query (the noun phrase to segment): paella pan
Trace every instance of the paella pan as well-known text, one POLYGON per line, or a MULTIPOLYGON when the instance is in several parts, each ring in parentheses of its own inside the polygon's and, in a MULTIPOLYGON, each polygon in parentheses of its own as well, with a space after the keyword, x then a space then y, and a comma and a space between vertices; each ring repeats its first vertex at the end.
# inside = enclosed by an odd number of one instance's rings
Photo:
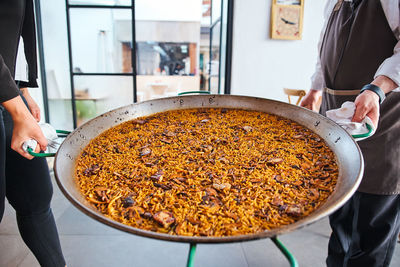
POLYGON ((318 220, 328 215, 340 207, 356 190, 360 182, 363 170, 363 162, 361 153, 354 139, 335 123, 311 111, 281 102, 254 97, 219 95, 197 95, 195 96, 186 96, 158 99, 125 106, 101 115, 78 128, 66 138, 60 147, 56 155, 54 169, 57 182, 66 197, 79 209, 96 220, 118 229, 135 234, 148 237, 172 241, 195 243, 215 243, 234 242, 272 237, 295 230, 318 220), (238 109, 266 112, 290 119, 306 127, 323 139, 335 155, 339 170, 336 187, 334 191, 322 206, 307 216, 293 223, 268 230, 249 234, 229 236, 195 236, 173 235, 145 230, 118 222, 109 218, 95 208, 79 190, 75 177, 76 162, 84 148, 88 145, 90 141, 101 133, 124 122, 140 117, 148 116, 156 113, 173 110, 192 109, 194 108, 215 108, 238 109))

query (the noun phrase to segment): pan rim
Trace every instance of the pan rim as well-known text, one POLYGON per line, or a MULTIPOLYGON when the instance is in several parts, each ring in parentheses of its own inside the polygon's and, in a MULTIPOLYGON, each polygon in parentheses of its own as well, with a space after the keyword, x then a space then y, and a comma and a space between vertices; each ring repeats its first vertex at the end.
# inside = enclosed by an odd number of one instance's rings
MULTIPOLYGON (((307 216, 291 224, 282 226, 266 231, 243 235, 215 237, 183 236, 166 234, 144 230, 123 224, 106 217, 96 210, 86 206, 67 191, 58 172, 58 160, 60 150, 56 152, 54 163, 54 173, 57 184, 66 198, 79 210, 90 217, 102 223, 119 230, 129 233, 145 237, 174 242, 193 243, 226 243, 247 241, 273 237, 299 229, 316 222, 322 219, 340 208, 355 192, 361 182, 361 178, 364 170, 364 163, 361 150, 357 143, 346 131, 333 121, 321 115, 307 109, 280 101, 257 97, 237 95, 186 95, 180 96, 149 100, 138 103, 134 103, 111 110, 96 117, 86 122, 76 129, 65 139, 60 148, 71 139, 73 135, 103 117, 106 117, 119 111, 134 107, 140 105, 145 105, 151 103, 156 103, 159 101, 169 101, 174 100, 179 101, 194 97, 203 98, 208 100, 222 97, 227 98, 244 98, 250 100, 265 101, 281 105, 288 106, 293 109, 305 112, 329 124, 348 138, 352 139, 357 150, 359 169, 357 176, 356 181, 350 189, 336 201, 334 206, 321 212, 315 212, 324 207, 334 193, 317 209, 307 216)), ((186 109, 191 108, 200 108, 198 107, 186 107, 186 109)), ((204 108, 213 108, 210 105, 204 108)), ((224 108, 224 106, 218 106, 218 108, 224 108)), ((245 109, 239 107, 237 109, 245 109)))

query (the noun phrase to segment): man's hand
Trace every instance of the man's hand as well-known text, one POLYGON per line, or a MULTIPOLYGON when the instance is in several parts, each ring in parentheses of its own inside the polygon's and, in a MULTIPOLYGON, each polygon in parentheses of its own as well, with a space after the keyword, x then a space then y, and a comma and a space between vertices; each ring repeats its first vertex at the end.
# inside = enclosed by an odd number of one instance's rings
POLYGON ((37 122, 40 122, 41 116, 41 112, 39 107, 29 93, 28 89, 26 88, 21 88, 22 93, 26 100, 29 108, 33 117, 34 117, 37 122))
MULTIPOLYGON (((353 122, 361 122, 367 115, 371 119, 376 129, 379 119, 379 98, 377 94, 371 91, 367 90, 361 94, 357 97, 355 101, 356 109, 355 113, 352 119, 353 122)), ((375 80, 371 83, 381 88, 385 94, 386 94, 393 90, 399 86, 392 80, 386 76, 381 75, 373 79, 375 80)))
POLYGON ((367 90, 362 93, 358 95, 354 103, 355 103, 356 108, 355 113, 352 119, 353 122, 362 122, 363 119, 367 116, 370 118, 376 129, 378 124, 379 118, 379 97, 377 94, 372 91, 367 90))
POLYGON ((38 142, 38 146, 36 147, 35 152, 39 152, 41 150, 46 150, 47 145, 47 141, 42 132, 38 124, 29 111, 20 97, 19 96, 7 101, 2 103, 3 107, 10 113, 13 119, 14 125, 12 139, 11 144, 11 148, 20 154, 28 159, 32 159, 33 157, 22 149, 22 144, 26 141, 30 139, 34 139, 38 142))
POLYGON ((321 90, 314 90, 312 89, 308 91, 306 95, 303 99, 300 104, 301 107, 304 107, 313 111, 317 112, 319 111, 319 107, 318 106, 319 100, 322 94, 321 90))

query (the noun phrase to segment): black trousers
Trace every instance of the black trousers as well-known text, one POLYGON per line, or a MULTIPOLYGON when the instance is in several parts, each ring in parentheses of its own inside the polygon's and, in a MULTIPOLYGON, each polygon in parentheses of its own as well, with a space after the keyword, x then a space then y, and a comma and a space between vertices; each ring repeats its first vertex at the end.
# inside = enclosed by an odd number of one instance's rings
POLYGON ((62 253, 55 221, 50 207, 50 203, 53 191, 48 168, 46 160, 42 158, 36 158, 32 160, 27 160, 11 149, 10 145, 13 125, 10 115, 4 110, 0 114, 0 187, 0 222, 3 215, 5 196, 16 211, 18 227, 22 238, 39 262, 41 266, 52 267, 65 266, 65 261, 62 253))
POLYGON ((329 217, 332 230, 328 248, 328 256, 326 262, 328 267, 348 267, 352 266, 369 267, 378 267, 389 266, 394 251, 400 227, 400 195, 378 195, 356 192, 353 196, 344 206, 329 217))
POLYGON ((5 132, 3 120, 2 116, 3 110, 3 108, 0 104, 0 223, 1 221, 4 213, 4 209, 5 189, 5 140, 5 132))

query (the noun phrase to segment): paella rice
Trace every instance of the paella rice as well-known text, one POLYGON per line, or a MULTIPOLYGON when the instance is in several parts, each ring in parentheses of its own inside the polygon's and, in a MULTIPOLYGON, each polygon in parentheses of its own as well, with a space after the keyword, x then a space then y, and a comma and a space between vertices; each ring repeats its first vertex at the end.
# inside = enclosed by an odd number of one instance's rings
POLYGON ((127 225, 146 230, 185 236, 227 236, 251 234, 290 224, 308 215, 324 203, 335 188, 338 175, 338 168, 334 154, 320 137, 308 129, 289 119, 261 112, 233 109, 213 109, 206 108, 169 111, 128 121, 106 131, 95 138, 84 148, 77 162, 76 175, 79 188, 89 202, 107 217, 127 225))

